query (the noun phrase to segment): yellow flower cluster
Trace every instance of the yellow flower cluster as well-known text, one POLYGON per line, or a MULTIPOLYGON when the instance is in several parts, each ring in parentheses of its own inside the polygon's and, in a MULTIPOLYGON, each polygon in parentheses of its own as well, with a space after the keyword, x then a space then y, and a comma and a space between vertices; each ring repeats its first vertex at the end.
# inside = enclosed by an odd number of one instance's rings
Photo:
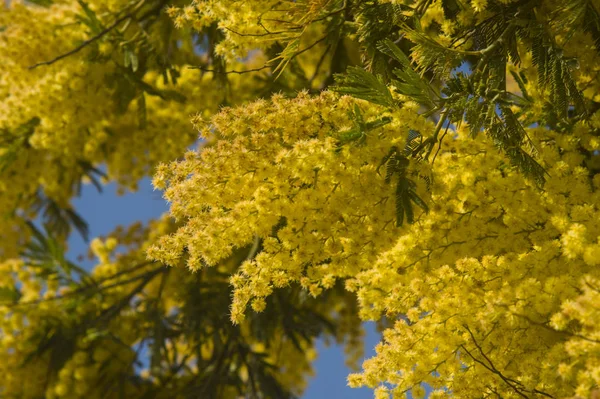
POLYGON ((236 67, 241 60, 257 57, 264 58, 262 65, 255 63, 253 69, 272 70, 282 83, 281 89, 301 90, 305 88, 320 89, 331 83, 331 70, 337 68, 336 72, 341 72, 344 68, 337 64, 346 62, 345 57, 353 58, 355 62, 359 62, 356 44, 347 36, 342 36, 343 22, 340 16, 345 7, 345 3, 339 0, 312 0, 292 2, 282 5, 277 1, 225 1, 219 0, 201 1, 193 0, 189 5, 182 7, 170 6, 167 11, 174 21, 175 26, 183 29, 190 28, 202 35, 212 35, 215 29, 219 31, 218 38, 206 50, 210 57, 216 56, 221 58, 230 70, 252 69, 251 64, 246 67, 236 67))
MULTIPOLYGON (((235 104, 254 97, 270 78, 265 57, 276 51, 282 67, 291 62, 282 88, 320 88, 328 83, 338 49, 346 53, 339 69, 360 53, 377 73, 366 31, 369 11, 380 2, 194 0, 182 9, 177 2, 165 15, 156 14, 157 25, 173 19, 178 27, 192 27, 194 35, 181 28, 170 40, 178 83, 165 78, 160 67, 126 47, 145 34, 147 48, 163 46, 158 31, 132 20, 98 36, 82 27, 85 13, 93 25, 110 26, 118 13, 134 5, 122 0, 82 2, 64 0, 42 7, 16 0, 0 10, 0 207, 9 215, 0 222, 0 363, 1 394, 16 397, 101 397, 93 387, 132 373, 136 345, 143 343, 150 312, 177 313, 190 303, 181 290, 200 273, 218 270, 211 283, 233 286, 231 317, 252 351, 281 367, 277 378, 297 394, 314 355, 311 341, 298 346, 283 338, 267 347, 252 337, 253 323, 284 288, 327 300, 313 307, 341 324, 337 338, 353 345, 360 333, 354 310, 362 320, 392 320, 374 357, 364 363, 362 373, 349 376, 349 385, 372 387, 377 398, 423 397, 425 383, 433 388, 432 397, 587 397, 597 394, 600 381, 600 225, 600 111, 555 132, 548 107, 561 88, 573 95, 573 87, 541 87, 527 38, 520 38, 520 65, 507 66, 527 78, 511 82, 510 92, 522 91, 525 110, 521 117, 531 152, 546 170, 546 184, 540 189, 515 169, 485 134, 473 140, 465 124, 455 128, 426 163, 412 158, 405 172, 430 210, 415 206, 415 223, 397 227, 398 209, 411 203, 398 198, 395 176, 391 180, 385 155, 401 153, 412 133, 437 140, 439 132, 412 102, 390 109, 326 92, 313 97, 302 91, 294 100, 280 95, 216 113, 221 103, 235 104), (34 266, 16 258, 24 235, 23 219, 39 192, 66 208, 88 165, 106 165, 108 178, 130 189, 160 163, 153 185, 164 190, 177 226, 164 219, 144 230, 139 226, 91 242, 98 264, 89 278, 111 284, 103 293, 78 302, 73 288, 39 275, 34 266), (192 63, 204 64, 213 55, 258 72, 230 75, 228 87, 217 85, 211 74, 187 68, 192 63), (170 165, 197 137, 186 118, 200 109, 193 120, 205 143, 170 165), (209 32, 209 54, 199 54, 190 37, 209 32), (73 343, 59 354, 44 349, 58 340, 73 343), (118 313, 104 332, 95 330, 96 321, 113 314, 118 313), (144 256, 178 268, 165 272, 144 256), (90 43, 66 57, 60 58, 91 38, 90 43)), ((441 77, 469 55, 483 59, 511 40, 504 37, 482 48, 460 38, 486 24, 496 4, 487 0, 462 3, 451 21, 443 1, 424 1, 417 31, 407 31, 413 62, 424 71, 441 60, 441 77)), ((588 100, 597 101, 600 89, 598 53, 589 32, 572 32, 556 16, 562 1, 546 0, 537 4, 534 18, 550 31, 554 80, 559 82, 569 74, 588 100), (579 69, 566 65, 571 56, 580 61, 579 69)), ((199 365, 186 356, 193 341, 172 339, 163 349, 190 371, 199 365)), ((155 364, 142 372, 151 387, 162 381, 155 364)), ((201 344, 200 360, 209 360, 217 349, 209 339, 201 344)), ((168 375, 173 387, 187 385, 194 374, 168 375)), ((390 0, 409 17, 415 2, 390 0)), ((248 383, 249 365, 238 365, 239 378, 248 383)), ((121 394, 134 395, 134 384, 120 383, 121 394)), ((441 110, 449 98, 438 98, 441 110)))
MULTIPOLYGON (((414 9, 424 10, 418 15, 420 34, 416 36, 410 29, 406 35, 408 39, 414 41, 415 45, 410 54, 414 62, 425 70, 429 68, 427 55, 420 43, 424 40, 437 42, 439 46, 439 57, 447 57, 451 60, 446 66, 447 72, 460 66, 465 57, 475 44, 473 39, 465 40, 464 33, 481 30, 478 34, 485 36, 484 27, 497 17, 497 2, 485 0, 475 0, 457 3, 461 5, 454 11, 445 11, 441 0, 431 1, 425 3, 406 0, 379 0, 380 4, 389 3, 401 5, 409 17, 416 17, 414 9), (444 52, 443 47, 451 50, 444 52)), ((555 43, 561 58, 570 63, 569 71, 584 96, 594 101, 600 101, 600 82, 598 78, 600 70, 600 55, 596 50, 594 39, 587 30, 578 28, 571 24, 561 23, 562 18, 569 20, 571 13, 575 14, 574 10, 565 9, 565 2, 561 0, 546 0, 535 3, 537 22, 544 24, 555 43)), ((550 87, 541 88, 536 77, 537 68, 532 65, 530 51, 533 41, 520 36, 518 43, 520 60, 514 64, 531 79, 525 84, 533 103, 532 107, 537 108, 537 117, 541 113, 541 109, 549 100, 550 87)), ((517 2, 513 0, 503 0, 499 3, 509 4, 517 2)), ((572 15, 573 19, 582 18, 582 14, 578 16, 572 15)), ((400 27, 401 32, 407 27, 400 27)), ((490 47, 493 42, 485 44, 490 47)), ((512 60, 508 65, 513 66, 512 60)))
POLYGON ((355 125, 347 111, 355 105, 361 109, 365 120, 374 120, 388 114, 380 108, 348 97, 337 98, 331 93, 326 92, 313 99, 302 93, 292 101, 276 95, 269 101, 259 101, 245 107, 225 110, 215 117, 201 132, 205 138, 217 135, 216 143, 197 152, 189 152, 183 162, 160 166, 153 182, 157 188, 168 187, 164 196, 172 203, 171 212, 174 217, 187 223, 149 252, 150 256, 167 264, 176 264, 185 247, 189 254, 188 267, 197 271, 204 263, 213 264, 230 255, 233 250, 251 244, 257 236, 262 240, 262 249, 258 255, 244 264, 232 281, 236 289, 232 310, 232 320, 239 322, 249 301, 253 299, 253 306, 257 311, 263 308, 263 299, 276 288, 298 281, 315 296, 324 288, 331 288, 339 277, 352 276, 375 261, 377 254, 393 245, 396 234, 394 188, 378 176, 377 164, 393 146, 403 146, 410 127, 425 134, 434 127, 408 108, 395 112, 392 123, 365 133, 365 145, 349 145, 336 149, 339 137, 355 125))
MULTIPOLYGON (((174 66, 180 75, 175 85, 169 78, 167 83, 156 66, 151 64, 145 74, 129 72, 122 64, 122 50, 116 47, 116 29, 76 53, 52 63, 31 68, 38 63, 52 60, 74 49, 91 35, 80 21, 85 12, 77 1, 56 1, 46 8, 20 1, 12 1, 10 5, 0 8, 0 117, 0 207, 2 211, 0 257, 8 258, 17 254, 25 230, 15 215, 29 210, 37 193, 42 193, 63 207, 68 207, 80 179, 86 181, 86 167, 106 165, 107 181, 117 181, 122 191, 135 188, 141 178, 151 173, 158 163, 176 158, 197 139, 197 134, 188 122, 190 115, 199 111, 206 116, 216 112, 223 102, 237 103, 251 97, 262 84, 257 79, 263 72, 231 76, 226 87, 217 84, 212 74, 192 69, 184 63, 174 66)), ((125 7, 130 1, 93 1, 88 4, 103 24, 110 25, 113 17, 108 11, 125 7)), ((158 42, 162 33, 157 29, 148 31, 150 43, 158 42)), ((186 59, 183 48, 177 56, 191 63, 195 56, 191 48, 186 59)), ((170 20, 165 14, 163 24, 171 24, 170 20)), ((121 35, 133 35, 126 29, 121 35)))
MULTIPOLYGON (((391 383, 394 397, 418 388, 423 381, 436 389, 440 396, 474 397, 485 394, 513 397, 549 394, 555 397, 588 396, 593 386, 572 375, 558 378, 557 365, 569 360, 569 334, 579 331, 576 325, 566 326, 565 331, 556 331, 552 324, 556 316, 578 293, 577 288, 584 275, 597 275, 597 249, 600 230, 596 222, 600 216, 600 176, 581 166, 584 160, 577 146, 591 150, 589 143, 593 136, 591 127, 580 124, 573 134, 560 134, 537 128, 527 130, 539 149, 539 158, 545 162, 549 176, 543 190, 536 189, 506 164, 484 140, 473 142, 459 138, 448 144, 449 149, 436 160, 434 174, 440 185, 434 185, 432 212, 417 223, 409 234, 400 237, 394 248, 382 254, 370 270, 361 273, 348 282, 350 289, 356 290, 365 318, 403 316, 384 335, 384 340, 377 348, 377 356, 364 363, 364 374, 350 376, 350 384, 374 387, 383 382, 391 383)), ((588 356, 583 354, 580 367, 587 373, 593 372, 588 356)))
MULTIPOLYGON (((551 326, 565 333, 568 339, 565 348, 568 356, 559 366, 558 370, 561 378, 567 381, 576 381, 577 385, 576 394, 581 397, 586 397, 591 392, 598 393, 598 386, 600 386, 600 297, 600 281, 597 277, 585 276, 581 282, 580 295, 572 300, 565 301, 562 306, 562 312, 555 314, 551 321, 551 326)), ((600 258, 598 251, 599 245, 596 245, 594 262, 599 262, 600 258)))
MULTIPOLYGON (((190 26, 198 32, 216 23, 227 39, 217 44, 216 53, 229 61, 234 61, 238 58, 247 56, 249 51, 268 47, 272 42, 272 38, 268 40, 261 40, 269 37, 269 32, 280 32, 285 22, 269 22, 273 20, 278 21, 285 12, 270 11, 277 9, 278 2, 273 0, 267 1, 248 1, 244 2, 230 1, 195 1, 183 8, 172 7, 169 11, 177 27, 190 26)), ((293 29, 288 33, 293 34, 293 29)))
POLYGON ((185 224, 148 251, 150 257, 176 266, 184 250, 190 255, 186 265, 192 270, 217 263, 236 249, 260 241, 260 251, 246 261, 231 279, 234 289, 232 320, 240 323, 249 304, 260 313, 273 290, 297 283, 315 297, 341 280, 358 296, 360 316, 365 320, 377 320, 384 316, 396 321, 377 348, 377 356, 365 362, 363 373, 350 376, 350 385, 377 387, 377 397, 402 397, 408 391, 419 397, 424 382, 436 389, 435 396, 477 397, 485 394, 512 397, 549 394, 554 397, 581 396, 593 386, 595 368, 588 345, 598 352, 598 325, 587 312, 595 312, 589 293, 577 301, 587 304, 584 310, 573 311, 582 277, 597 279, 600 247, 600 177, 586 167, 580 148, 596 151, 595 126, 580 121, 570 134, 532 127, 526 130, 548 175, 546 185, 541 190, 512 167, 487 138, 470 139, 465 125, 456 131, 455 137, 447 140, 432 165, 433 182, 428 196, 425 187, 418 188, 430 206, 430 213, 418 215, 416 224, 395 228, 394 184, 386 184, 378 165, 392 146, 402 148, 410 128, 428 137, 433 126, 408 108, 390 113, 367 103, 325 92, 318 97, 300 96, 292 101, 278 97, 221 112, 202 128, 202 135, 212 143, 195 152, 189 152, 182 161, 160 167, 154 181, 171 203, 171 214, 185 224), (393 115, 391 123, 364 133, 364 146, 359 140, 338 147, 341 136, 355 126, 348 110, 358 105, 367 121, 393 115), (571 358, 582 371, 558 378, 557 367, 571 358), (575 320, 558 331, 551 323, 562 313, 575 320), (579 334, 593 340, 576 341, 579 334))
POLYGON ((286 45, 290 42, 294 43, 290 49, 298 47, 305 33, 310 33, 312 24, 324 20, 326 16, 330 15, 342 9, 342 1, 318 0, 310 0, 282 3, 275 0, 255 0, 251 1, 219 0, 193 0, 189 5, 182 7, 171 6, 169 13, 173 19, 176 26, 181 27, 189 26, 198 31, 202 31, 215 24, 225 37, 216 44, 215 53, 230 62, 247 57, 250 52, 257 50, 266 50, 273 46, 278 41, 286 45))

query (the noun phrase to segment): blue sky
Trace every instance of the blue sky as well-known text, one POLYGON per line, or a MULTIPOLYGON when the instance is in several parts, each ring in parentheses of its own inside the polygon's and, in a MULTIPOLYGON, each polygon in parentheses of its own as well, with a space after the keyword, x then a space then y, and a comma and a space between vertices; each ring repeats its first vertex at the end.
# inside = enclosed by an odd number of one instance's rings
MULTIPOLYGON (((143 222, 156 217, 167 211, 168 207, 165 201, 161 197, 161 193, 153 190, 149 179, 144 179, 140 184, 138 192, 117 196, 116 184, 112 183, 106 186, 101 194, 91 185, 85 185, 82 190, 82 196, 74 199, 73 204, 75 208, 89 224, 90 232, 90 237, 106 235, 119 225, 128 225, 137 221, 143 222)), ((319 356, 314 365, 315 371, 315 377, 309 381, 308 388, 303 397, 309 399, 329 399, 333 398, 356 399, 369 399, 373 397, 373 392, 369 389, 349 389, 346 384, 346 377, 351 371, 345 366, 343 348, 335 345, 325 346, 323 342, 317 342, 319 356)), ((85 255, 87 251, 87 245, 78 234, 73 234, 69 241, 69 257, 74 260, 80 255, 85 255)), ((365 356, 370 357, 374 355, 374 347, 379 340, 379 336, 374 327, 373 323, 366 323, 365 356)), ((83 261, 84 265, 89 267, 94 263, 90 261, 83 261)))

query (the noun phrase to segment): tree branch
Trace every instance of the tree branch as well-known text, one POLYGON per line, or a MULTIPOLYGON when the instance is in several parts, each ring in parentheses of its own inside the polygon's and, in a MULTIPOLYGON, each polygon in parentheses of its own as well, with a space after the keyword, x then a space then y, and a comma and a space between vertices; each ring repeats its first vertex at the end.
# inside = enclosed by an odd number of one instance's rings
POLYGON ((264 65, 264 66, 257 68, 250 69, 244 70, 239 70, 221 71, 213 69, 209 69, 204 67, 198 66, 189 67, 189 69, 198 69, 205 72, 212 72, 212 73, 225 75, 232 74, 242 74, 260 71, 272 67, 269 65, 264 65))
MULTIPOLYGON (((92 43, 98 40, 114 29, 120 24, 128 19, 134 19, 135 15, 144 4, 145 0, 141 0, 131 11, 121 17, 116 19, 112 24, 104 29, 96 35, 80 44, 80 45, 71 50, 66 53, 62 54, 51 60, 38 63, 33 65, 28 68, 30 70, 34 69, 40 66, 53 64, 61 60, 77 53, 92 43)), ((149 10, 140 17, 135 19, 141 21, 159 11, 165 6, 167 2, 166 0, 162 0, 157 6, 149 10)))
POLYGON ((43 65, 50 65, 70 56, 77 53, 90 44, 101 38, 127 19, 132 18, 132 14, 130 13, 119 18, 112 24, 93 37, 85 41, 78 46, 72 50, 66 53, 62 54, 51 60, 38 63, 33 65, 27 68, 31 70, 43 65))
MULTIPOLYGON (((480 360, 476 358, 468 351, 464 345, 460 345, 472 359, 483 366, 490 371, 498 376, 518 394, 524 398, 530 398, 522 392, 527 390, 523 389, 521 383, 505 376, 497 369, 478 343, 468 326, 464 325, 464 327, 468 332, 474 344, 481 355, 489 364, 489 365, 480 360)), ((543 395, 550 398, 554 398, 553 396, 545 392, 534 389, 531 392, 543 395)))

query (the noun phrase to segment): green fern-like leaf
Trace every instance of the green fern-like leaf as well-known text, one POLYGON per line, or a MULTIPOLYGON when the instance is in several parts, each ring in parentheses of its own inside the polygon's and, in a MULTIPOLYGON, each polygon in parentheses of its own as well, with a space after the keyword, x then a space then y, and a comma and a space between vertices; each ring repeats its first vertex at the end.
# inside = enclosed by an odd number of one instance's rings
POLYGON ((366 122, 359 107, 356 103, 349 115, 354 124, 353 128, 339 133, 338 139, 338 148, 346 144, 353 142, 359 145, 364 144, 368 133, 391 122, 391 117, 384 117, 366 122))
POLYGON ((564 29, 566 26, 568 31, 567 40, 570 39, 575 32, 582 29, 590 35, 594 41, 596 49, 600 52, 600 13, 592 0, 565 0, 559 6, 553 14, 552 17, 554 23, 564 29))
POLYGON ((41 120, 35 117, 15 128, 12 132, 6 129, 0 131, 0 147, 4 147, 4 151, 0 157, 0 174, 8 168, 16 161, 20 153, 29 146, 29 139, 33 134, 36 127, 40 124, 41 120))
POLYGON ((382 52, 400 63, 401 67, 393 70, 394 75, 400 80, 392 80, 393 85, 399 93, 408 97, 419 103, 426 105, 430 108, 434 105, 431 95, 433 90, 429 84, 413 69, 410 61, 406 55, 391 40, 387 39, 378 43, 377 48, 382 52))
POLYGON ((389 80, 392 75, 388 61, 388 57, 380 52, 377 48, 378 43, 382 40, 393 36, 405 18, 403 14, 403 6, 387 3, 383 3, 372 1, 367 1, 363 2, 357 2, 356 17, 358 24, 357 34, 359 41, 365 50, 362 56, 364 65, 367 70, 375 74, 382 76, 385 81, 389 80))
POLYGON ((412 156, 416 156, 418 149, 422 147, 423 139, 422 135, 416 130, 410 129, 408 135, 406 143, 402 154, 406 157, 412 156))
POLYGON ((396 104, 388 88, 380 76, 376 76, 360 67, 349 67, 345 74, 340 74, 336 75, 336 79, 337 85, 332 88, 332 90, 342 94, 345 94, 377 104, 389 107, 395 107, 396 104))

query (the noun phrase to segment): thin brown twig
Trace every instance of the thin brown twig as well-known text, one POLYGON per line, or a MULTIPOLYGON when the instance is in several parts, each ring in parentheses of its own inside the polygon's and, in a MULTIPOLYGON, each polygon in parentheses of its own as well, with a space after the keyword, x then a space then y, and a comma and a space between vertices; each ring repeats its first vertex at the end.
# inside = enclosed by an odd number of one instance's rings
MULTIPOLYGON (((518 394, 525 398, 529 397, 522 392, 524 389, 517 386, 522 386, 521 383, 505 376, 495 367, 493 363, 485 353, 475 338, 474 335, 468 326, 464 325, 464 327, 470 335, 473 342, 476 347, 481 355, 489 364, 489 366, 480 360, 475 358, 466 348, 463 344, 461 346, 473 360, 480 364, 493 373, 497 375, 518 394)), ((550 398, 554 398, 553 396, 545 392, 534 389, 531 392, 543 395, 550 398)))
POLYGON ((142 274, 126 280, 103 286, 100 284, 114 279, 122 275, 133 272, 141 268, 154 263, 152 260, 147 262, 144 262, 135 266, 130 269, 127 269, 97 281, 93 284, 88 285, 66 293, 61 295, 24 302, 19 302, 3 306, 13 307, 33 305, 39 304, 43 302, 59 300, 69 298, 85 292, 92 289, 97 289, 98 292, 135 281, 146 274, 142 274))
POLYGON ((428 138, 425 142, 428 142, 429 147, 424 158, 427 161, 434 147, 438 140, 439 133, 442 129, 443 125, 446 121, 447 115, 450 110, 446 109, 441 112, 440 117, 436 125, 434 133, 432 137, 428 138))
POLYGON ((310 85, 312 85, 313 81, 315 80, 322 65, 328 53, 332 46, 332 44, 329 44, 319 59, 314 72, 309 80, 310 85))
POLYGON ((480 360, 473 356, 467 348, 463 345, 461 345, 461 347, 474 361, 478 363, 491 372, 499 376, 508 385, 520 396, 524 398, 529 399, 529 397, 522 392, 521 391, 521 390, 508 381, 503 375, 493 368, 489 366, 480 360))
POLYGON ((238 32, 230 28, 226 27, 223 28, 237 35, 244 37, 261 37, 278 34, 289 34, 291 30, 298 30, 301 28, 291 28, 290 31, 278 31, 272 32, 267 30, 263 27, 266 31, 265 33, 256 33, 258 34, 244 33, 238 32))
POLYGON ((433 166, 434 163, 442 147, 443 140, 447 134, 450 126, 450 124, 449 123, 446 127, 445 131, 441 138, 439 140, 439 145, 437 150, 432 160, 431 165, 433 166))
POLYGON ((73 49, 50 60, 38 63, 33 65, 27 68, 31 70, 43 65, 50 65, 79 52, 80 51, 90 44, 101 38, 127 19, 132 18, 132 14, 129 13, 119 18, 112 24, 93 37, 85 41, 78 46, 73 49))
MULTIPOLYGON (((50 60, 38 63, 27 68, 31 70, 44 65, 51 65, 61 60, 77 53, 92 43, 100 39, 123 22, 129 19, 134 19, 135 15, 144 4, 144 0, 141 0, 133 9, 133 10, 119 18, 116 19, 113 23, 91 38, 85 41, 73 49, 50 60)), ((165 5, 167 1, 163 0, 155 7, 148 11, 136 20, 143 20, 148 17, 161 10, 165 5)))
POLYGON ((204 67, 198 66, 194 66, 188 68, 190 69, 196 69, 200 70, 204 72, 212 72, 212 73, 225 75, 230 74, 242 74, 260 71, 266 69, 271 68, 271 66, 269 65, 264 65, 264 66, 257 68, 250 69, 244 70, 239 70, 221 71, 213 69, 209 69, 204 67))

